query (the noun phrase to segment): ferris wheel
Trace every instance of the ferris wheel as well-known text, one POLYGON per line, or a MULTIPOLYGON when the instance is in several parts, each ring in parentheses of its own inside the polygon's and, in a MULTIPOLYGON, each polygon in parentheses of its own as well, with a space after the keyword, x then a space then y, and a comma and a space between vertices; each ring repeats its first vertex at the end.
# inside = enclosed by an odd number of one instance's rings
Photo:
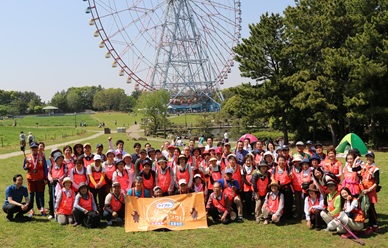
POLYGON ((234 64, 234 53, 232 48, 239 43, 241 36, 241 0, 96 0, 85 0, 89 5, 85 12, 92 17, 89 24, 97 28, 93 36, 102 38, 98 47, 108 49, 104 57, 112 59, 112 67, 120 69, 119 76, 127 76, 127 83, 135 83, 135 90, 153 91, 159 89, 166 89, 171 93, 170 106, 180 106, 179 108, 198 106, 205 107, 210 110, 219 108, 219 103, 224 100, 220 87, 228 77, 234 64))

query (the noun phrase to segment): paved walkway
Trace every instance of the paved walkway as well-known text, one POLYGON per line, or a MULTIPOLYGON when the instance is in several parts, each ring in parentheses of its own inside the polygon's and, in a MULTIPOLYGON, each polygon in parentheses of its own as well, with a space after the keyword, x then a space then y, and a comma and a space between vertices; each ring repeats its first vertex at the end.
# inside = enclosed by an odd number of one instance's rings
MULTIPOLYGON (((85 138, 69 141, 62 143, 55 144, 46 146, 45 149, 49 150, 48 151, 55 147, 62 147, 66 145, 71 144, 82 143, 82 141, 83 141, 96 138, 104 134, 104 132, 102 131, 97 131, 99 132, 91 136, 85 138)), ((0 155, 0 160, 2 159, 6 159, 12 157, 18 156, 23 154, 20 150, 19 151, 0 155)))

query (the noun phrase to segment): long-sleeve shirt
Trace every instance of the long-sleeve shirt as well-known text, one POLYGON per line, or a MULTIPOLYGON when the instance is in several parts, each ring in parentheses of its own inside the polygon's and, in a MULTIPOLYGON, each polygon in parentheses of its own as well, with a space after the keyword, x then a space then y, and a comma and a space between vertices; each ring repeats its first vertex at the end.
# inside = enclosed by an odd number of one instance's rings
POLYGON ((241 190, 240 189, 240 186, 238 182, 238 181, 233 179, 229 181, 225 179, 226 184, 225 186, 224 179, 221 179, 216 182, 219 182, 221 185, 222 189, 225 189, 225 187, 230 187, 235 186, 237 191, 241 190))
POLYGON ((258 193, 257 181, 260 180, 264 180, 267 176, 269 179, 268 183, 270 183, 271 176, 269 172, 266 172, 263 176, 259 170, 255 170, 252 175, 252 179, 251 180, 254 192, 258 193))
POLYGON ((309 201, 311 201, 313 205, 317 202, 315 201, 319 201, 319 204, 317 205, 314 205, 311 207, 315 210, 323 210, 324 208, 324 199, 322 195, 320 193, 318 199, 317 196, 315 200, 312 200, 310 196, 307 196, 305 199, 304 207, 304 211, 306 218, 307 221, 311 219, 310 216, 309 207, 310 209, 309 201))
POLYGON ((61 166, 59 166, 56 164, 52 165, 51 165, 49 170, 48 173, 48 179, 50 182, 51 183, 55 180, 59 181, 57 182, 62 182, 62 181, 68 174, 68 170, 66 164, 62 164, 61 166), (52 174, 52 170, 60 170, 62 166, 64 166, 64 174, 59 178, 53 178, 52 174))
POLYGON ((69 197, 71 197, 71 194, 74 194, 74 192, 72 188, 71 188, 68 190, 67 190, 64 188, 62 188, 56 195, 55 203, 54 208, 56 210, 58 209, 62 199, 62 192, 63 192, 69 197))
MULTIPOLYGON (((47 179, 48 173, 48 168, 46 159, 43 159, 43 164, 44 178, 47 179)), ((24 159, 23 165, 23 169, 25 170, 29 170, 28 169, 26 166, 26 159, 24 159)), ((36 155, 33 157, 38 156, 38 154, 36 155)))
POLYGON ((272 197, 272 200, 275 200, 277 196, 278 198, 279 196, 279 203, 277 211, 274 214, 281 217, 284 206, 284 195, 281 193, 280 192, 274 193, 272 191, 266 194, 265 200, 263 205, 267 205, 269 197, 272 197))
POLYGON ((165 169, 163 169, 160 167, 159 166, 156 170, 155 177, 155 184, 159 186, 160 186, 159 177, 158 179, 158 174, 161 173, 163 175, 165 175, 169 169, 170 171, 170 184, 168 190, 170 192, 172 192, 174 187, 174 173, 171 167, 166 166, 165 169))
POLYGON ((350 203, 350 201, 345 201, 343 210, 345 211, 343 212, 349 213, 355 209, 359 208, 358 207, 358 201, 357 199, 353 199, 350 203))
POLYGON ((333 195, 329 194, 327 196, 327 200, 328 202, 332 200, 334 197, 334 209, 331 211, 330 212, 331 215, 334 216, 340 213, 341 211, 341 197, 338 193, 338 196, 336 191, 333 195))
MULTIPOLYGON (((73 204, 73 209, 76 209, 83 212, 85 211, 85 209, 79 205, 80 199, 82 196, 85 200, 87 200, 89 196, 89 194, 87 194, 83 196, 79 193, 78 193, 75 198, 74 205, 73 204)), ((94 211, 97 211, 97 207, 94 199, 92 195, 90 194, 90 195, 92 198, 92 206, 94 211)))
MULTIPOLYGON (((213 199, 221 200, 221 196, 222 192, 221 193, 218 197, 217 197, 215 193, 213 191, 209 197, 208 201, 206 205, 206 208, 207 210, 211 208, 215 207, 213 203, 213 199)), ((226 209, 222 217, 226 218, 229 213, 230 215, 231 209, 231 203, 226 195, 224 193, 225 209, 226 209)))

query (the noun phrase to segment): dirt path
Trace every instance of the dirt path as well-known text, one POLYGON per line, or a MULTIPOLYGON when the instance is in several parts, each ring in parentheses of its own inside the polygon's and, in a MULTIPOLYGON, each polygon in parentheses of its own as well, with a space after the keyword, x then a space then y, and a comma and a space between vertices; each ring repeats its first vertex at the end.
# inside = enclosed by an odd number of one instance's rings
MULTIPOLYGON (((99 132, 91 136, 85 138, 69 141, 62 143, 55 144, 47 146, 46 147, 45 149, 49 151, 54 147, 62 147, 68 144, 73 144, 80 143, 83 141, 96 138, 104 134, 104 132, 102 131, 97 131, 99 132)), ((15 152, 3 154, 0 155, 0 160, 2 159, 6 159, 8 158, 17 156, 22 155, 22 152, 20 150, 15 152)))

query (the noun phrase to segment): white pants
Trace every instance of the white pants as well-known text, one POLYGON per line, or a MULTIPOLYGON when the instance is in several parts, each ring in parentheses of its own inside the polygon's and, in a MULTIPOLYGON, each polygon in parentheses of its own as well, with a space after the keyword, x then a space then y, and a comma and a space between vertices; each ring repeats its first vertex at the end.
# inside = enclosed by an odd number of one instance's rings
POLYGON ((346 233, 346 231, 344 227, 340 224, 340 222, 347 225, 346 226, 347 228, 353 231, 359 231, 363 229, 363 223, 359 222, 355 222, 354 220, 350 218, 343 212, 341 212, 336 221, 333 217, 327 214, 326 212, 322 211, 321 214, 322 219, 327 223, 327 226, 330 231, 334 231, 337 230, 337 232, 342 233, 346 233))

